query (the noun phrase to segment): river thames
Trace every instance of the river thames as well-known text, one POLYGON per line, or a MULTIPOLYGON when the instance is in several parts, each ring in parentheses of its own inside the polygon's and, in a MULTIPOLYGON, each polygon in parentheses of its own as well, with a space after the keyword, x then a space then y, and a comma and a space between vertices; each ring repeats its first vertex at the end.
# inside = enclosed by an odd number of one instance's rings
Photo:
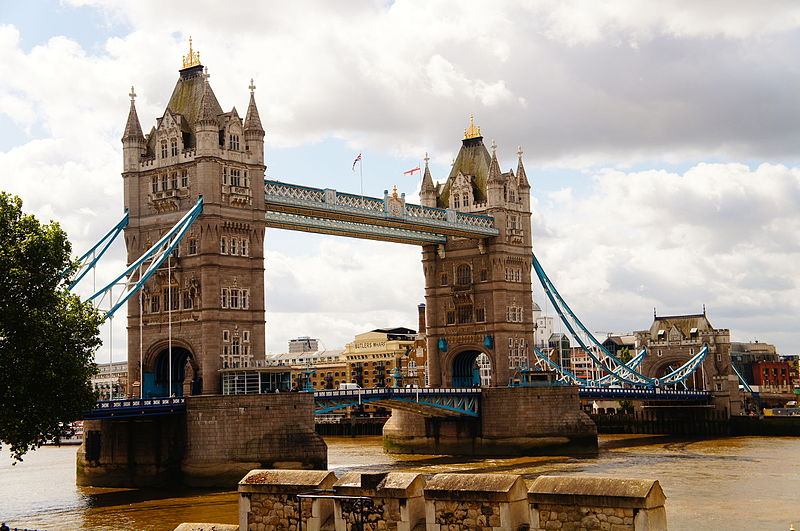
MULTIPOLYGON (((684 440, 655 436, 624 436, 602 435, 600 454, 595 458, 546 457, 504 459, 473 459, 427 456, 400 456, 383 454, 379 437, 326 437, 329 448, 329 468, 340 474, 348 470, 369 471, 407 470, 430 474, 444 472, 497 472, 521 474, 528 480, 544 474, 557 475, 572 474, 624 478, 658 479, 667 495, 667 517, 670 530, 788 530, 791 524, 800 529, 800 438, 780 438, 740 437, 705 440, 684 440)), ((109 531, 172 530, 181 522, 237 523, 237 497, 235 492, 180 489, 146 491, 79 487, 75 486, 75 446, 42 448, 28 455, 23 463, 12 466, 7 450, 0 452, 0 517, 12 527, 45 530, 87 529, 109 531)))

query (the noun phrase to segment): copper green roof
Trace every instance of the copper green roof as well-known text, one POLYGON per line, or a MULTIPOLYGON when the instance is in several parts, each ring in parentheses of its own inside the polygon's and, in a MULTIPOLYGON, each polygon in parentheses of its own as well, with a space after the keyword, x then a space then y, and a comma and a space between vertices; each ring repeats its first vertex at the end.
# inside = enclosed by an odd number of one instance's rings
POLYGON ((473 194, 476 202, 485 202, 487 198, 486 188, 489 172, 491 157, 483 142, 483 137, 475 137, 462 139, 462 146, 457 156, 447 180, 438 199, 439 207, 449 207, 449 193, 452 180, 460 173, 473 176, 473 194))
MULTIPOLYGON (((205 87, 205 80, 202 64, 179 71, 180 75, 166 108, 175 113, 181 114, 186 120, 188 125, 192 130, 200 113, 201 103, 205 87)), ((208 90, 211 96, 210 101, 206 102, 214 114, 218 116, 223 113, 221 106, 209 86, 208 90)))

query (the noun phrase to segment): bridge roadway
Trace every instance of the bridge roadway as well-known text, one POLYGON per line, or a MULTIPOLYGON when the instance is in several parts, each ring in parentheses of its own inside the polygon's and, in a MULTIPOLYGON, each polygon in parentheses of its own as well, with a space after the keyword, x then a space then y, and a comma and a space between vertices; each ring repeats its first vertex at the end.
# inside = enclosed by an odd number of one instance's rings
MULTIPOLYGON (((469 416, 480 417, 481 388, 365 388, 367 389, 315 391, 315 414, 323 414, 359 404, 366 404, 408 411, 426 417, 469 416)), ((669 390, 653 388, 580 387, 579 398, 589 400, 621 400, 684 403, 708 402, 711 397, 711 391, 683 390, 669 390)), ((84 415, 84 419, 102 419, 177 414, 186 414, 185 397, 172 398, 127 399, 98 402, 97 407, 84 415)))

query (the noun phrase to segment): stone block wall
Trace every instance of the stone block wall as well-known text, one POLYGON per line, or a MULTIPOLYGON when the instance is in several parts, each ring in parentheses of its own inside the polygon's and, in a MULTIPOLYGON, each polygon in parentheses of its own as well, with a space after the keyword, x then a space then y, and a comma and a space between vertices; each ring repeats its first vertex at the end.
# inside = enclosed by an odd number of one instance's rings
POLYGON ((298 529, 348 531, 359 529, 371 531, 395 530, 399 531, 492 530, 543 531, 548 530, 667 531, 665 498, 658 481, 567 476, 559 477, 539 476, 528 488, 522 476, 503 474, 437 474, 425 482, 419 473, 346 473, 338 481, 332 472, 287 470, 255 470, 240 482, 240 530, 245 531, 268 531, 280 529, 298 529), (300 494, 311 493, 314 498, 302 498, 302 514, 298 512, 300 494), (424 503, 424 512, 414 506, 424 503))
POLYGON ((186 448, 182 467, 185 483, 196 486, 233 486, 249 471, 256 468, 323 469, 327 468, 327 447, 324 441, 315 431, 313 412, 313 395, 309 393, 275 393, 254 395, 220 395, 187 397, 186 430, 186 448))

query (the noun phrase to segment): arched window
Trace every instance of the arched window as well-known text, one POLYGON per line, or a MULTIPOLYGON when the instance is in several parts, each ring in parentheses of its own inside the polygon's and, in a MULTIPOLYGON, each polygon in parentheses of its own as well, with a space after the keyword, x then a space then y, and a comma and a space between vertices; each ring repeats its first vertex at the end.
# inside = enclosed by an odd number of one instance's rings
POLYGON ((453 197, 453 208, 460 208, 459 196, 456 194, 454 194, 453 197))
POLYGON ((178 145, 177 140, 176 138, 172 138, 170 142, 171 150, 171 156, 177 156, 178 154, 178 145))
POLYGON ((162 139, 161 144, 161 158, 167 158, 168 154, 167 147, 167 141, 162 139))
POLYGON ((467 285, 472 283, 471 267, 467 264, 462 264, 457 267, 457 284, 462 285, 467 285))
POLYGON ((463 196, 463 206, 465 207, 469 206, 469 199, 468 194, 464 193, 463 196))

